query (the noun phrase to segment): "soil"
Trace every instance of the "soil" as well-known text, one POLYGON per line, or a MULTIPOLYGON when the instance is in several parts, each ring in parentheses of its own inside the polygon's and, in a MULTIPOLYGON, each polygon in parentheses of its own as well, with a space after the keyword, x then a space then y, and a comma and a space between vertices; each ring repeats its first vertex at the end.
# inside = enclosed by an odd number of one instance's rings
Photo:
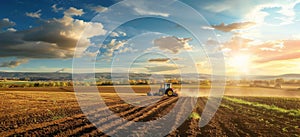
MULTIPOLYGON (((106 108, 99 108, 89 111, 87 115, 97 117, 97 123, 91 123, 83 113, 78 105, 75 94, 72 92, 72 89, 65 89, 55 88, 41 91, 41 88, 37 89, 28 89, 9 91, 0 91, 0 136, 107 136, 103 131, 104 129, 97 129, 94 125, 105 123, 105 129, 114 129, 109 134, 113 134, 124 129, 132 123, 128 122, 119 121, 113 116, 104 117, 98 115, 108 109, 112 110, 117 115, 131 121, 138 122, 145 122, 161 118, 167 114, 172 109, 179 98, 177 97, 169 97, 165 96, 155 103, 148 106, 136 106, 126 103, 120 98, 108 87, 101 87, 102 91, 106 91, 113 94, 104 94, 103 97, 106 103, 110 107, 106 108)), ((176 129, 165 136, 206 136, 204 137, 227 136, 233 137, 238 136, 280 136, 285 137, 296 136, 300 136, 300 116, 289 116, 283 113, 268 110, 258 107, 236 103, 229 100, 223 99, 221 105, 208 125, 200 128, 198 125, 200 119, 196 117, 190 117, 185 120, 182 125, 178 127, 169 127, 176 129)), ((286 109, 299 109, 300 103, 300 98, 258 97, 235 97, 236 98, 252 102, 256 102, 264 104, 274 105, 286 109)), ((193 111, 194 113, 201 114, 208 98, 206 97, 199 97, 193 111)), ((174 122, 178 122, 177 120, 185 110, 184 107, 188 104, 193 102, 184 97, 181 105, 174 122)), ((139 98, 128 95, 127 98, 136 101, 150 102, 157 99, 157 97, 149 97, 139 98)), ((135 91, 144 92, 150 89, 139 87, 134 89, 135 91)), ((132 129, 139 133, 142 131, 147 134, 148 129, 132 129)), ((97 102, 86 105, 89 107, 97 106, 97 102)), ((159 133, 151 133, 155 135, 159 133)), ((229 98, 233 98, 231 95, 229 98)))

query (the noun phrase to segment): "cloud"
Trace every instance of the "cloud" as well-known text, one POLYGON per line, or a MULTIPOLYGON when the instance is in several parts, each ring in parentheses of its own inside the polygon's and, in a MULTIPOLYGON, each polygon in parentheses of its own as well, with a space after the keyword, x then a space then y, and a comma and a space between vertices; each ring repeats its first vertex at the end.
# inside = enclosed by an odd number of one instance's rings
POLYGON ((259 24, 264 22, 265 17, 269 15, 271 13, 264 12, 263 10, 267 8, 272 8, 277 7, 281 9, 276 13, 280 14, 284 16, 283 22, 282 23, 286 22, 290 22, 294 19, 295 13, 294 8, 300 1, 298 0, 293 0, 288 2, 280 0, 265 1, 259 0, 246 1, 232 0, 223 0, 222 2, 216 1, 212 1, 203 3, 203 9, 216 13, 220 13, 231 16, 236 17, 242 18, 245 20, 251 21, 255 22, 259 24), (240 8, 235 8, 238 7, 240 8))
POLYGON ((256 54, 256 55, 260 57, 255 61, 258 63, 263 63, 275 61, 289 60, 292 59, 299 59, 300 57, 300 49, 299 44, 300 46, 300 40, 284 40, 280 41, 277 41, 267 42, 255 47, 261 47, 258 49, 256 48, 256 50, 252 49, 252 52, 256 54))
POLYGON ((174 36, 170 37, 171 36, 167 37, 162 37, 158 39, 155 39, 154 42, 154 46, 155 46, 162 50, 166 50, 170 51, 175 54, 179 53, 182 50, 191 50, 192 48, 192 46, 187 43, 193 39, 191 38, 178 38, 174 36))
POLYGON ((153 66, 148 66, 144 67, 151 73, 152 72, 167 72, 174 71, 178 70, 178 72, 180 68, 175 65, 167 64, 169 65, 165 65, 153 66))
POLYGON ((123 49, 124 44, 126 44, 126 41, 119 41, 115 39, 112 39, 110 42, 110 43, 103 45, 100 46, 100 51, 99 55, 103 57, 101 58, 109 58, 113 56, 114 52, 119 51, 119 53, 124 53, 132 49, 124 47, 123 49))
POLYGON ((152 59, 149 59, 148 62, 167 62, 171 59, 167 58, 156 58, 152 59))
POLYGON ((123 36, 124 37, 128 35, 124 32, 120 31, 116 32, 114 31, 112 32, 111 32, 110 36, 113 37, 118 37, 123 36))
POLYGON ((109 35, 112 37, 119 37, 119 34, 117 32, 113 32, 109 35))
POLYGON ((61 73, 65 71, 66 69, 67 68, 63 68, 61 69, 60 69, 54 72, 58 73, 61 73))
POLYGON ((293 20, 295 20, 295 16, 296 14, 294 10, 294 8, 300 1, 298 0, 293 1, 289 2, 286 2, 278 0, 279 1, 272 1, 264 2, 260 4, 253 6, 251 10, 246 14, 244 15, 245 19, 254 21, 261 24, 265 23, 265 18, 269 16, 274 16, 277 14, 278 14, 283 17, 277 18, 273 18, 275 19, 279 19, 281 22, 275 25, 284 25, 288 24, 293 23, 293 20), (267 9, 269 8, 279 8, 280 10, 276 12, 267 12, 263 10, 267 9))
POLYGON ((25 15, 29 17, 36 18, 40 18, 41 14, 42 16, 41 12, 42 10, 41 9, 35 12, 26 12, 25 15))
MULTIPOLYGON (((164 10, 165 6, 166 5, 160 5, 154 2, 150 1, 129 1, 125 3, 122 4, 126 4, 124 6, 130 7, 134 12, 140 15, 160 16, 165 17, 169 17, 170 15, 169 13, 161 11, 164 10)), ((171 0, 170 2, 172 2, 171 0)))
POLYGON ((292 53, 287 53, 280 55, 273 55, 272 57, 264 58, 261 59, 256 61, 256 62, 260 63, 264 63, 274 61, 288 60, 292 59, 296 59, 300 58, 300 52, 294 52, 292 53))
POLYGON ((90 5, 87 7, 94 11, 98 13, 101 13, 107 11, 108 9, 109 8, 105 7, 99 5, 95 6, 90 5))
POLYGON ((257 23, 251 22, 241 22, 239 23, 226 24, 222 23, 219 25, 212 25, 212 29, 213 28, 217 30, 225 32, 229 32, 234 30, 245 29, 255 25, 257 23))
POLYGON ((202 26, 201 28, 205 30, 214 30, 214 28, 209 26, 202 26))
POLYGON ((66 11, 64 16, 59 19, 52 19, 41 21, 40 26, 21 31, 8 31, 0 33, 0 40, 1 44, 0 49, 0 57, 40 58, 72 58, 74 54, 75 48, 85 50, 88 46, 92 45, 90 38, 94 36, 97 36, 106 34, 106 30, 103 29, 103 25, 100 23, 90 22, 86 22, 82 20, 72 18, 72 15, 79 15, 83 14, 83 9, 78 10, 73 8, 66 11), (88 34, 81 35, 84 29, 89 29, 88 34), (79 39, 81 39, 80 43, 76 48, 76 44, 79 39), (70 11, 76 11, 75 13, 70 11))
POLYGON ((0 20, 0 29, 4 28, 9 27, 15 26, 16 24, 8 19, 9 18, 2 18, 4 19, 0 20))
POLYGON ((216 40, 212 39, 208 39, 205 43, 205 45, 212 46, 217 46, 221 44, 216 40))
POLYGON ((51 7, 54 12, 58 12, 62 10, 64 9, 62 7, 58 8, 57 9, 57 4, 55 4, 51 6, 51 7))
POLYGON ((14 32, 18 31, 14 28, 8 28, 7 31, 14 32))
POLYGON ((134 8, 134 12, 135 10, 138 14, 143 15, 155 15, 165 17, 169 17, 170 14, 166 13, 151 11, 139 8, 135 7, 137 8, 134 8))
POLYGON ((4 62, 0 63, 0 67, 5 67, 14 68, 20 65, 28 62, 28 59, 16 59, 18 60, 4 62))
POLYGON ((222 45, 221 47, 222 51, 227 51, 225 52, 230 53, 226 55, 234 54, 241 53, 239 52, 247 51, 249 47, 251 42, 253 42, 253 40, 251 39, 244 38, 238 35, 234 35, 230 40, 221 44, 222 45))
POLYGON ((221 49, 227 57, 234 57, 234 56, 243 54, 247 55, 251 55, 251 59, 253 62, 260 63, 264 63, 276 61, 288 60, 295 59, 299 59, 300 57, 300 40, 277 40, 262 42, 257 43, 254 40, 245 38, 235 35, 229 41, 222 43, 222 47, 221 49))
POLYGON ((70 16, 80 16, 84 14, 83 9, 79 9, 72 7, 71 7, 63 13, 65 14, 63 15, 70 16))

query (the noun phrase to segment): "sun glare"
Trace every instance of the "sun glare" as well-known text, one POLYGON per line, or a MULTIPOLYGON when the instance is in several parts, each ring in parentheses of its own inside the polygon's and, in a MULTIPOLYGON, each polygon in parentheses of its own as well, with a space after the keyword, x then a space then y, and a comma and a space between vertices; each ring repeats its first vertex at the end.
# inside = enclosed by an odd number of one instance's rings
POLYGON ((229 65, 235 69, 239 72, 243 72, 244 73, 248 72, 250 62, 250 58, 249 55, 237 55, 233 57, 232 57, 229 62, 229 65))

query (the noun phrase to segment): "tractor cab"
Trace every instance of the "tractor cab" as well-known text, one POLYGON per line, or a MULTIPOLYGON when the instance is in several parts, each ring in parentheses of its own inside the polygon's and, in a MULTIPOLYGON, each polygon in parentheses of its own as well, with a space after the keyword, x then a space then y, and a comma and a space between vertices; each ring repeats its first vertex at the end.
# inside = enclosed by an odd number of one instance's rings
POLYGON ((172 83, 164 83, 164 88, 165 90, 169 88, 172 88, 172 83))

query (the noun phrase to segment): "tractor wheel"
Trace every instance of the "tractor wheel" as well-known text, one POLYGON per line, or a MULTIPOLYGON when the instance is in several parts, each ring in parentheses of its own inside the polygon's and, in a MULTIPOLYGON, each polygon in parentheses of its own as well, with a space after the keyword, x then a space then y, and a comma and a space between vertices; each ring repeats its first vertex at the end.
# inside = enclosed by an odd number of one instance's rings
POLYGON ((168 96, 170 97, 173 96, 173 90, 170 88, 166 90, 167 97, 168 96))

